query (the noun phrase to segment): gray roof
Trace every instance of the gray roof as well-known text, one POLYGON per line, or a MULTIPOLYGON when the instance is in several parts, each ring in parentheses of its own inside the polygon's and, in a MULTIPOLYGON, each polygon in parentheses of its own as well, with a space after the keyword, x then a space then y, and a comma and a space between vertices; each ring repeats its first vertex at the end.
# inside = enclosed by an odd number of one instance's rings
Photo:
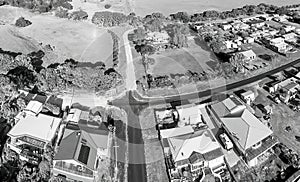
POLYGON ((74 159, 75 153, 77 149, 79 143, 80 137, 79 132, 72 132, 71 134, 67 133, 67 135, 66 137, 65 135, 60 144, 60 146, 57 153, 54 157, 54 160, 61 160, 74 159))

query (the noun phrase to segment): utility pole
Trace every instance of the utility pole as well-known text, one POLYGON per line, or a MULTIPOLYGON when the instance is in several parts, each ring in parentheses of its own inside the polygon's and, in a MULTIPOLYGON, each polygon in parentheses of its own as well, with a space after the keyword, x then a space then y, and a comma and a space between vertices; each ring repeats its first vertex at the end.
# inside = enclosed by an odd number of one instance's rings
POLYGON ((117 161, 118 163, 117 156, 117 150, 119 146, 116 144, 116 135, 114 130, 114 146, 113 147, 115 151, 115 172, 114 181, 117 182, 118 181, 117 178, 118 170, 117 161))

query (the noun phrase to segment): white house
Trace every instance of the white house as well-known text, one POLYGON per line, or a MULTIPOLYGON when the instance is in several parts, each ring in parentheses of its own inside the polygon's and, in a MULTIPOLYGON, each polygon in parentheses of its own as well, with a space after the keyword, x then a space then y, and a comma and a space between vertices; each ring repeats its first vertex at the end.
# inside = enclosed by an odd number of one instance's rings
POLYGON ((241 94, 242 99, 249 105, 255 100, 255 95, 253 91, 249 90, 241 94))
POLYGON ((246 61, 252 61, 256 59, 256 55, 252 50, 248 50, 246 51, 238 52, 243 55, 244 55, 246 61))
POLYGON ((224 30, 224 31, 229 30, 232 26, 229 24, 223 24, 219 26, 224 30))
POLYGON ((252 37, 245 37, 243 41, 245 44, 249 44, 254 43, 255 39, 252 37))
POLYGON ((176 109, 178 113, 179 117, 178 127, 179 126, 192 125, 196 125, 200 123, 203 123, 202 118, 203 118, 200 110, 198 106, 194 104, 187 104, 189 105, 185 105, 177 106, 176 109))
POLYGON ((20 112, 16 117, 18 121, 12 129, 8 132, 9 139, 7 143, 8 147, 9 148, 19 154, 20 159, 32 163, 37 164, 39 160, 41 160, 42 155, 44 150, 48 145, 53 146, 56 137, 58 133, 59 127, 62 120, 63 119, 50 116, 44 114, 32 115, 25 112, 20 112))
POLYGON ((294 39, 298 36, 296 34, 292 32, 293 33, 288 33, 281 36, 283 37, 285 41, 289 41, 294 39))

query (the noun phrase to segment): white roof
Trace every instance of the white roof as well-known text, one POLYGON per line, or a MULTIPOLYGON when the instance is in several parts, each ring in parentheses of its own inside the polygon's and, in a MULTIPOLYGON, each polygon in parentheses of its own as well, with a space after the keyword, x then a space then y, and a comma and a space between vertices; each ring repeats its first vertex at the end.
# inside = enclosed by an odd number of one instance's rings
POLYGON ((270 42, 272 42, 274 44, 282 43, 284 40, 283 38, 279 37, 277 38, 271 39, 270 42))
POLYGON ((200 122, 202 122, 201 119, 201 114, 200 110, 198 106, 193 104, 194 105, 188 105, 176 107, 177 110, 179 114, 180 121, 184 123, 185 124, 192 124, 190 125, 196 124, 200 122))
POLYGON ((194 132, 194 128, 193 130, 192 126, 189 125, 187 126, 175 128, 167 129, 160 130, 160 134, 162 138, 169 138, 171 137, 184 135, 193 133, 194 132))
POLYGON ((196 132, 194 137, 191 133, 191 135, 180 136, 178 137, 169 138, 169 141, 171 149, 174 159, 175 162, 183 160, 189 158, 193 152, 197 152, 201 154, 207 153, 216 149, 220 148, 220 146, 218 142, 214 139, 211 133, 207 130, 206 130, 197 135, 196 132))
POLYGON ((241 94, 243 97, 246 97, 254 94, 255 93, 251 90, 249 90, 241 94))
POLYGON ((54 137, 57 130, 60 124, 62 118, 58 118, 42 114, 40 114, 36 116, 25 114, 24 117, 19 117, 20 120, 17 123, 9 132, 8 135, 11 136, 15 137, 28 136, 36 138, 46 142, 51 142, 51 141, 54 137))
POLYGON ((255 57, 257 55, 251 50, 246 50, 248 51, 239 52, 242 54, 247 58, 251 57, 255 57))
POLYGON ((67 117, 66 121, 70 121, 75 123, 79 123, 77 122, 81 119, 88 120, 89 112, 80 110, 81 109, 73 108, 71 109, 70 110, 70 111, 67 117))
POLYGON ((246 108, 240 116, 228 116, 221 118, 222 122, 236 140, 235 141, 245 150, 249 148, 255 144, 261 141, 272 134, 273 132, 265 125, 248 110, 246 108))
POLYGON ((37 114, 39 114, 42 109, 43 105, 44 104, 38 101, 32 100, 28 103, 28 104, 24 110, 25 111, 30 111, 26 113, 30 114, 30 112, 31 112, 36 115, 37 114))

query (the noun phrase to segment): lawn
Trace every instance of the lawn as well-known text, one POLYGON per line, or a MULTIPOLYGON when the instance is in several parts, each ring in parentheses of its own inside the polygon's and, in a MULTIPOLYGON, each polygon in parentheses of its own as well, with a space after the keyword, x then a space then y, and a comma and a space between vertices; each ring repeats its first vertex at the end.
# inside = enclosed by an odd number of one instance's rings
POLYGON ((94 63, 101 61, 106 63, 107 67, 112 67, 112 39, 110 34, 104 29, 97 28, 97 26, 87 22, 81 22, 71 21, 67 19, 63 19, 48 15, 49 14, 37 14, 31 13, 26 10, 19 8, 14 8, 7 6, 5 6, 0 8, 0 20, 2 20, 4 16, 2 12, 8 14, 9 23, 14 23, 14 20, 22 16, 31 21, 32 25, 22 28, 9 27, 5 29, 1 25, 1 35, 5 35, 0 40, 0 46, 4 49, 17 52, 27 53, 39 49, 48 44, 52 46, 53 50, 50 56, 46 54, 46 58, 44 61, 44 67, 54 62, 62 62, 66 59, 72 58, 78 61, 94 63))
MULTIPOLYGON (((155 64, 150 66, 148 73, 158 76, 159 75, 168 75, 185 74, 189 70, 200 73, 204 71, 208 72, 212 72, 214 68, 217 63, 217 59, 214 54, 210 51, 203 41, 196 39, 195 40, 191 37, 192 38, 188 42, 189 47, 180 49, 167 50, 158 52, 153 55, 149 56, 155 60, 155 64)), ((133 56, 135 65, 136 73, 136 78, 139 79, 145 75, 145 71, 141 63, 141 56, 133 49, 133 56)))
POLYGON ((88 13, 89 19, 91 19, 95 12, 103 11, 107 11, 120 12, 126 14, 126 15, 132 12, 133 12, 132 5, 132 0, 84 0, 86 1, 80 0, 72 0, 71 4, 73 5, 73 9, 75 10, 79 10, 80 9, 85 11, 88 13), (106 10, 105 5, 111 5, 111 7, 107 9, 106 10))

